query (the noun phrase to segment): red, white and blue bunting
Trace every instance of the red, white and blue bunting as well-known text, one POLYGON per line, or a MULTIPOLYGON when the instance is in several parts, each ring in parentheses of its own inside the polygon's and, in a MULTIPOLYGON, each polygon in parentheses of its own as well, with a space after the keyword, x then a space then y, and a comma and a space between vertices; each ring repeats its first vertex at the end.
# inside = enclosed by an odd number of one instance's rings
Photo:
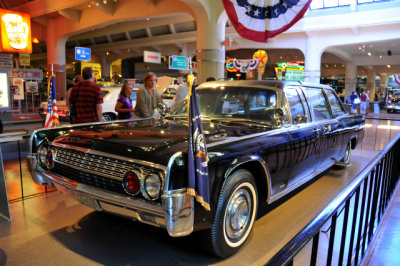
POLYGON ((287 30, 299 20, 301 19, 311 3, 312 0, 222 0, 226 11, 231 22, 238 34, 245 38, 258 42, 267 42, 269 38, 271 38, 287 30))
POLYGON ((400 74, 395 74, 393 75, 396 83, 400 85, 400 74))

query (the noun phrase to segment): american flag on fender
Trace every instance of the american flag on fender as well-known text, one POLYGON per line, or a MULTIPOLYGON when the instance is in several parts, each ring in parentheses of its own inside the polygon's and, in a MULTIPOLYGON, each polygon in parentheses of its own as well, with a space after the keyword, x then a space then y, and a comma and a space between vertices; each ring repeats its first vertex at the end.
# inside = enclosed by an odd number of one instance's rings
POLYGON ((189 85, 188 118, 189 135, 188 148, 188 193, 196 198, 197 201, 208 211, 210 210, 209 197, 209 188, 208 165, 208 159, 206 146, 200 115, 197 99, 194 86, 193 87, 194 75, 188 75, 189 85))
POLYGON ((59 119, 56 102, 56 95, 55 80, 55 76, 53 75, 49 78, 48 87, 48 95, 49 93, 48 102, 47 113, 45 123, 45 128, 54 127, 58 125, 59 125, 59 119))
POLYGON ((224 7, 231 22, 238 34, 245 38, 258 42, 267 42, 269 38, 271 38, 287 30, 303 17, 304 14, 307 10, 312 0, 223 0, 224 7))

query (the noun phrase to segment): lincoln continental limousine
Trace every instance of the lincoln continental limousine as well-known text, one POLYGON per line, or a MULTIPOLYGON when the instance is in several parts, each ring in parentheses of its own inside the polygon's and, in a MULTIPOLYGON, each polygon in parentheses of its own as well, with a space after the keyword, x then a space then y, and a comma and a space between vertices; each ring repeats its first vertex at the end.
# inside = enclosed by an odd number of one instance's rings
POLYGON ((32 177, 36 183, 53 186, 75 197, 79 202, 97 210, 123 216, 133 220, 166 229, 171 237, 186 236, 196 231, 208 242, 207 246, 214 255, 224 257, 234 254, 249 238, 260 207, 271 204, 312 179, 332 166, 345 167, 349 165, 351 152, 364 137, 364 116, 355 114, 348 114, 334 90, 327 86, 297 82, 267 81, 219 81, 203 83, 196 90, 209 160, 208 169, 211 211, 207 211, 187 193, 188 182, 187 155, 188 148, 187 99, 180 103, 175 109, 158 119, 142 119, 75 125, 34 131, 31 137, 31 145, 28 160, 32 177))

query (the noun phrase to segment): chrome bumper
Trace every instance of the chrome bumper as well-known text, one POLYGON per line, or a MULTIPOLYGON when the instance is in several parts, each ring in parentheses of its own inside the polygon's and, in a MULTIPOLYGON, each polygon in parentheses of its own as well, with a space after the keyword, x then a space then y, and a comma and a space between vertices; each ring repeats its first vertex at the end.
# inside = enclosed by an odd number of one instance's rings
POLYGON ((50 185, 54 187, 58 190, 72 195, 81 203, 99 211, 104 211, 130 218, 137 221, 159 227, 166 228, 170 236, 177 237, 189 235, 193 231, 194 215, 194 205, 192 196, 186 193, 186 189, 182 189, 165 192, 162 196, 162 204, 150 203, 143 200, 117 194, 93 188, 89 186, 71 180, 54 173, 47 172, 46 170, 42 169, 37 160, 36 154, 29 153, 27 157, 29 169, 34 182, 40 185, 50 185))

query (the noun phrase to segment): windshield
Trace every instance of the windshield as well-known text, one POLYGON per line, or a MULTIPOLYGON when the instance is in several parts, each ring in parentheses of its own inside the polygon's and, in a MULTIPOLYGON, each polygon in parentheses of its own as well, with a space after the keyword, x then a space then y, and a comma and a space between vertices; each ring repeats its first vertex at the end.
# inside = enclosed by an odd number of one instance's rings
MULTIPOLYGON (((276 106, 276 93, 272 90, 256 88, 240 87, 219 87, 217 88, 204 88, 196 90, 197 94, 200 112, 203 118, 216 119, 234 119, 257 120, 273 123, 276 106)), ((175 116, 183 115, 187 116, 187 99, 183 101, 173 110, 172 115, 175 116)))

